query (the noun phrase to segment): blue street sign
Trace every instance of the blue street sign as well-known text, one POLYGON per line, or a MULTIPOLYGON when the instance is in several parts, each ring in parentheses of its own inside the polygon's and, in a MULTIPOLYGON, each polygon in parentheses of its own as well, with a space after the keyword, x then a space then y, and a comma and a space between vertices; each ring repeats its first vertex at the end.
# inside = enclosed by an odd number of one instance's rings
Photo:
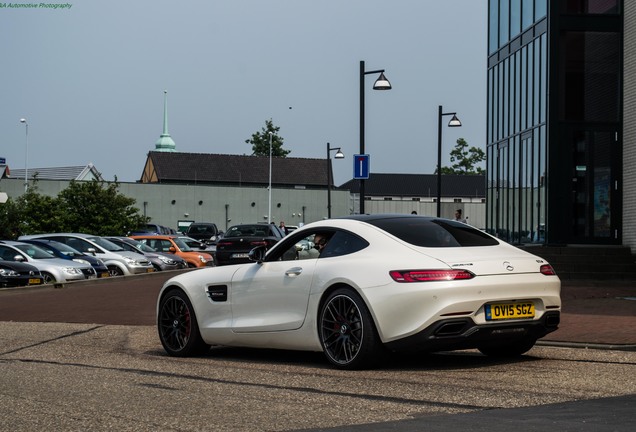
POLYGON ((355 154, 353 158, 354 162, 354 179, 368 179, 370 170, 370 156, 367 154, 355 154))

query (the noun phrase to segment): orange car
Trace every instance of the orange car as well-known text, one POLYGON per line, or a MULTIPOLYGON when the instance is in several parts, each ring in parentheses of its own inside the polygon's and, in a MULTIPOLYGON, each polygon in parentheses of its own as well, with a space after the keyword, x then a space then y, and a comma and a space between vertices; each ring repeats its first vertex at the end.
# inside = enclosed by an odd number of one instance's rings
POLYGON ((215 266, 213 256, 207 253, 195 250, 190 247, 178 235, 136 235, 130 237, 146 244, 157 251, 174 254, 186 260, 190 268, 211 266, 215 266))

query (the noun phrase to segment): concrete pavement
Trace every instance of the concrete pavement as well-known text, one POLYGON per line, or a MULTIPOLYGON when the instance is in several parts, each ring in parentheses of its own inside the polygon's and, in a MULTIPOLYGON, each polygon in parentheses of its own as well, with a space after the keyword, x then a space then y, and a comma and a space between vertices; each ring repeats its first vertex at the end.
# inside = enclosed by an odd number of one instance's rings
MULTIPOLYGON (((161 272, 153 274, 72 283, 58 288, 48 287, 9 289, 0 289, 0 321, 45 322, 64 322, 133 325, 154 325, 157 293, 163 282, 179 272, 161 272)), ((563 280, 562 285, 562 311, 560 328, 539 341, 539 344, 627 350, 636 351, 636 281, 589 281, 563 280)))

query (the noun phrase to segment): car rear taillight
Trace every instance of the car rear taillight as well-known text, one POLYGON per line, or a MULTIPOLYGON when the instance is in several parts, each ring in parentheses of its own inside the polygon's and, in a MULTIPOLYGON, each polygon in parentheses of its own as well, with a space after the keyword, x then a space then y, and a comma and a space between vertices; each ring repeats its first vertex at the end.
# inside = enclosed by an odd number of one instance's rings
POLYGON ((250 242, 250 246, 268 246, 268 243, 264 240, 260 240, 258 241, 252 241, 250 242))
POLYGON ((556 273, 552 266, 548 264, 543 264, 545 265, 541 265, 540 269, 540 273, 544 274, 545 275, 556 275, 556 273))
POLYGON ((466 270, 444 269, 435 269, 433 270, 399 270, 390 271, 390 276, 397 282, 416 282, 439 281, 464 280, 471 279, 476 276, 474 274, 466 270))
POLYGON ((217 243, 217 247, 224 247, 232 245, 232 244, 233 243, 225 241, 227 242, 219 242, 217 243))

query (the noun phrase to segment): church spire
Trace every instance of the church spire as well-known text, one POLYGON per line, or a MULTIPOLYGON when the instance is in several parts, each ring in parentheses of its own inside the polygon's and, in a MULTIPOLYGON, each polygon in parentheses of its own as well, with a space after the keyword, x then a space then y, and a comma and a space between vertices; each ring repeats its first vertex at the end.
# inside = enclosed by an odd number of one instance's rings
POLYGON ((176 145, 170 135, 168 131, 168 124, 167 101, 167 89, 164 92, 164 112, 163 127, 163 131, 155 145, 155 150, 163 152, 172 152, 176 151, 176 145))

